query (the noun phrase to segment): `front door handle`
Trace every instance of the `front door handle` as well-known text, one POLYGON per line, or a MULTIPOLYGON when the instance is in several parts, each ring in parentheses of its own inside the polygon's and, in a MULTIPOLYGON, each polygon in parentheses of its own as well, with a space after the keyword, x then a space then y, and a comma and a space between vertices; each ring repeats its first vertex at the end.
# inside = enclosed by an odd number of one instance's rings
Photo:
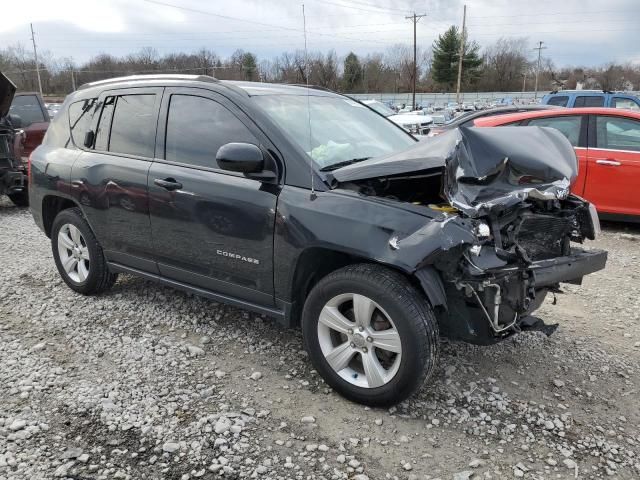
POLYGON ((621 164, 620 162, 612 159, 599 159, 595 161, 597 162, 596 163, 601 165, 616 166, 620 166, 621 164))
POLYGON ((154 184, 163 188, 170 191, 177 190, 182 188, 182 184, 174 179, 172 178, 168 178, 164 179, 154 179, 154 184))

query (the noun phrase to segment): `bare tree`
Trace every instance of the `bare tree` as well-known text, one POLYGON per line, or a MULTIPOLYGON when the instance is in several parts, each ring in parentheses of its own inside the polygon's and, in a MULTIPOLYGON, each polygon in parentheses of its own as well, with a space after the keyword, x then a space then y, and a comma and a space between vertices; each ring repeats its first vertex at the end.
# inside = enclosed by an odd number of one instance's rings
POLYGON ((485 50, 484 59, 484 67, 483 86, 500 91, 511 91, 518 90, 523 81, 522 75, 528 75, 530 64, 527 57, 528 51, 528 41, 524 38, 500 38, 492 45, 485 50))

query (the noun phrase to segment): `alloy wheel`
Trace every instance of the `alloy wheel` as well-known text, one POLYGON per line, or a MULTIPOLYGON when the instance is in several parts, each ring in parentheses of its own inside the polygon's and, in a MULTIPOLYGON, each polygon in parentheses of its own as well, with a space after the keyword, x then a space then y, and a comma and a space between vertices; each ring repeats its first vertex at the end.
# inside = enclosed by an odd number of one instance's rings
POLYGON ((383 386, 392 380, 398 371, 401 362, 402 348, 400 335, 389 315, 373 300, 363 295, 348 293, 334 297, 326 303, 321 312, 318 323, 318 336, 320 347, 329 366, 342 378, 353 385, 364 388, 375 388, 383 386))
POLYGON ((75 282, 80 283, 84 282, 87 278, 89 274, 90 264, 90 254, 85 240, 79 229, 75 226, 71 224, 64 224, 59 231, 57 241, 57 246, 61 264, 68 277, 75 282))

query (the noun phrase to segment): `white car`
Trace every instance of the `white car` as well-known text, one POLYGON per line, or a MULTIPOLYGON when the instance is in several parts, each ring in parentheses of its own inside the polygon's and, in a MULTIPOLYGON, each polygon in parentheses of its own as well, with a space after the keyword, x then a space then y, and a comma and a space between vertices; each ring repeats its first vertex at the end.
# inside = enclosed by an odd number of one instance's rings
POLYGON ((363 103, 414 135, 427 135, 429 132, 433 123, 433 118, 422 111, 415 111, 404 113, 396 113, 384 104, 376 100, 371 99, 369 100, 363 100, 362 103, 363 103))

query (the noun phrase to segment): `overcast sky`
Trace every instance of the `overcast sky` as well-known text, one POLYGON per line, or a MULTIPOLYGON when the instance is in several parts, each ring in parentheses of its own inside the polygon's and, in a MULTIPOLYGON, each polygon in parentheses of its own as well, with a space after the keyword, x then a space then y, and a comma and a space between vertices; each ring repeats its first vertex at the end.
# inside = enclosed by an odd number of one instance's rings
MULTIPOLYGON (((396 0, 305 0, 309 50, 325 52, 332 48, 340 55, 353 51, 364 54, 384 50, 396 43, 412 43, 411 22, 404 17, 411 12, 428 15, 418 23, 418 45, 428 49, 436 37, 451 25, 461 23, 463 4, 467 3, 467 23, 469 35, 484 47, 502 37, 525 37, 529 40, 532 59, 537 54, 532 49, 540 39, 548 48, 542 52, 558 65, 600 65, 610 61, 640 63, 640 0, 432 0, 424 1, 396 0)), ((260 59, 303 48, 302 0, 290 0, 4 0, 0 37, 0 47, 21 43, 30 47, 30 21, 34 26, 38 48, 59 57, 71 57, 77 64, 99 53, 124 55, 145 47, 154 47, 161 54, 179 51, 191 52, 205 46, 224 57, 239 48, 256 53, 260 59)))

